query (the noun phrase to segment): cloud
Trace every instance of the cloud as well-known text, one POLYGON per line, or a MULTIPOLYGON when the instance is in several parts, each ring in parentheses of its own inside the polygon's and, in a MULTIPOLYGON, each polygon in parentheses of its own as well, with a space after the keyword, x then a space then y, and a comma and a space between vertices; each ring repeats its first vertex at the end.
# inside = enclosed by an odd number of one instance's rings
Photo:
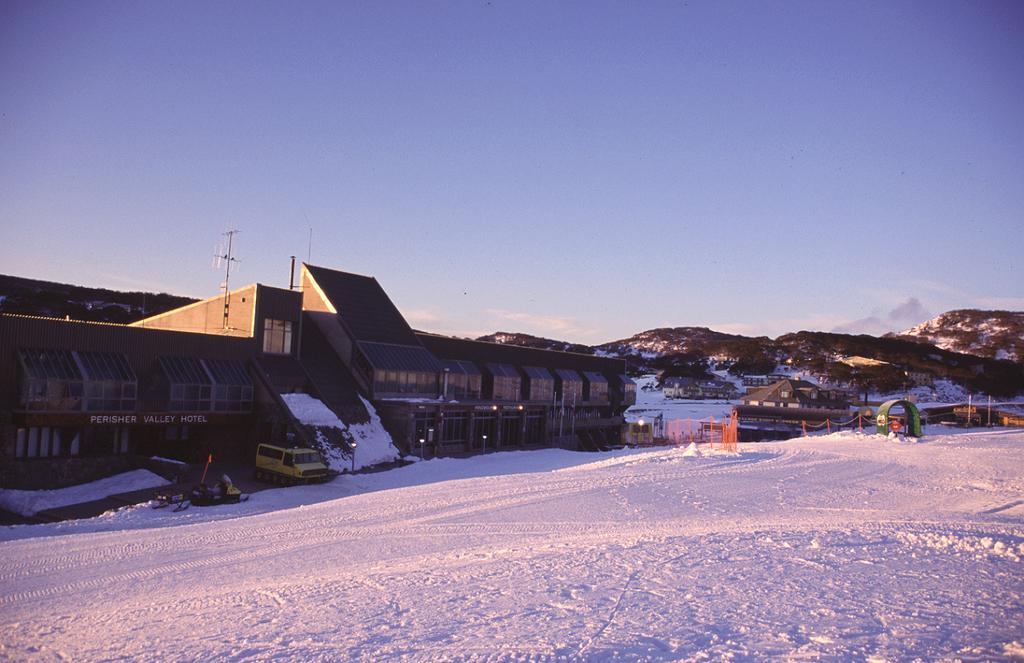
POLYGON ((428 323, 435 323, 441 320, 440 316, 436 313, 428 309, 413 309, 402 313, 404 318, 412 325, 428 323))
POLYGON ((837 325, 832 331, 836 333, 881 335, 890 332, 904 330, 928 319, 932 316, 916 297, 911 297, 890 310, 887 314, 875 314, 867 317, 837 325))
POLYGON ((915 323, 921 322, 931 317, 928 312, 916 297, 911 297, 891 310, 888 315, 889 321, 896 323, 910 322, 915 323))
POLYGON ((786 334, 801 331, 814 331, 828 329, 843 323, 843 317, 827 314, 815 314, 807 316, 774 319, 753 323, 736 322, 720 323, 711 323, 705 326, 715 331, 750 336, 768 336, 773 338, 786 334))

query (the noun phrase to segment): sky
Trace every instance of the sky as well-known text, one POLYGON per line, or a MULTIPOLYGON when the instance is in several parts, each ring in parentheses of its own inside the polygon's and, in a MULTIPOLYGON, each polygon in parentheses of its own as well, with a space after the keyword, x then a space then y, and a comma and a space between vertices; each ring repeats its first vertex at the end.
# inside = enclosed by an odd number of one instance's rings
POLYGON ((224 230, 237 229, 232 287, 255 281, 287 287, 289 258, 376 277, 414 328, 465 336, 514 330, 583 343, 607 342, 658 326, 707 326, 726 332, 774 336, 803 329, 874 334, 903 329, 952 308, 1024 309, 1021 239, 1024 220, 1024 6, 1018 2, 523 2, 69 2, 0 0, 0 273, 102 287, 213 296, 224 278, 211 261, 224 230))

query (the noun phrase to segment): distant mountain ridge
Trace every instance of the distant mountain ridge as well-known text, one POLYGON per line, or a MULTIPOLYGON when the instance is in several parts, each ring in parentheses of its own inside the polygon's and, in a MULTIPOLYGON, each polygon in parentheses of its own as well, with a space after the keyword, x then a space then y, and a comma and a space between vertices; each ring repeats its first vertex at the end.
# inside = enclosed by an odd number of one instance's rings
POLYGON ((125 324, 197 301, 191 298, 161 293, 115 291, 25 278, 0 274, 0 313, 7 313, 53 317, 68 317, 79 320, 125 324))
POLYGON ((874 336, 804 331, 782 335, 775 339, 728 334, 701 327, 660 328, 641 332, 629 338, 594 346, 586 346, 518 333, 501 332, 477 339, 558 350, 570 347, 574 351, 626 358, 632 370, 665 370, 671 373, 700 373, 708 359, 736 374, 764 374, 774 372, 781 364, 831 383, 862 386, 866 384, 895 391, 917 383, 929 384, 931 380, 948 380, 967 389, 1014 397, 1024 391, 1024 365, 1013 360, 1020 356, 1021 335, 1011 324, 1024 314, 997 311, 989 318, 982 312, 955 318, 958 326, 938 327, 950 335, 949 329, 955 329, 963 343, 957 346, 969 349, 975 353, 933 345, 923 336, 899 335, 874 336), (865 357, 875 360, 879 364, 868 369, 855 367, 844 360, 851 357, 865 357))
POLYGON ((919 339, 944 349, 996 359, 1003 359, 1019 362, 1024 358, 1024 312, 993 310, 962 309, 947 312, 900 333, 896 336, 919 339))
POLYGON ((672 328, 658 328, 640 332, 629 338, 609 342, 596 347, 603 352, 622 356, 631 355, 651 356, 686 353, 701 353, 709 356, 714 355, 716 350, 738 343, 767 343, 771 340, 765 337, 757 338, 719 332, 703 327, 676 327, 672 328))
POLYGON ((567 342, 521 333, 505 332, 499 331, 491 334, 480 337, 474 340, 488 342, 506 344, 518 346, 584 354, 595 354, 595 348, 586 345, 567 342))
MULTIPOLYGON (((773 339, 724 333, 701 327, 666 327, 644 331, 625 339, 592 346, 513 332, 495 332, 477 340, 562 351, 626 358, 632 369, 665 369, 678 374, 700 374, 711 360, 737 374, 760 374, 772 372, 780 365, 841 383, 853 383, 859 380, 897 381, 922 375, 951 380, 970 389, 1010 395, 1024 392, 1024 366, 1019 362, 1024 353, 1024 312, 960 310, 946 313, 902 333, 882 337, 802 331, 773 339), (870 370, 853 368, 843 361, 844 357, 867 357, 889 365, 870 370)), ((0 312, 118 323, 127 323, 197 301, 191 298, 159 293, 123 292, 0 275, 0 312)))

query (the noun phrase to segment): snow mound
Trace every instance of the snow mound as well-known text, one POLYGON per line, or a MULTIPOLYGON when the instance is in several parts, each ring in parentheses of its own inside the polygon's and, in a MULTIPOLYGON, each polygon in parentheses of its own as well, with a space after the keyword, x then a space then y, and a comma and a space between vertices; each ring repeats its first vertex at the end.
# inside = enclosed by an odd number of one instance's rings
POLYGON ((401 455, 384 427, 373 406, 367 400, 360 398, 370 417, 370 421, 362 424, 346 424, 321 401, 305 393, 282 394, 282 398, 296 418, 303 424, 314 428, 319 446, 329 467, 338 472, 353 468, 352 457, 336 443, 335 438, 340 434, 346 446, 352 442, 356 443, 354 467, 358 469, 396 460, 401 455))
POLYGON ((0 490, 0 509, 30 517, 45 510, 102 499, 111 495, 167 485, 171 482, 148 470, 140 469, 123 473, 92 482, 76 485, 61 489, 33 491, 9 489, 0 490))
POLYGON ((695 442, 691 442, 685 450, 682 455, 687 457, 698 456, 700 455, 700 453, 695 442))

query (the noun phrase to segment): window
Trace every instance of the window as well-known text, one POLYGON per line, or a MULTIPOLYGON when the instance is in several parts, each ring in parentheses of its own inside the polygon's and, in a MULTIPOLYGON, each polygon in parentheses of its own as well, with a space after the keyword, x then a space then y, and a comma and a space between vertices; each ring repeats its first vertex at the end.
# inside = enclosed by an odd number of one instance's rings
POLYGON ((278 460, 282 460, 284 453, 281 449, 261 445, 258 450, 258 455, 278 460))
POLYGON ((494 400, 513 401, 518 401, 521 397, 521 379, 518 373, 514 367, 506 364, 488 363, 486 367, 493 377, 492 392, 491 396, 494 400))
POLYGON ((554 401, 554 378, 547 369, 538 367, 524 366, 523 371, 529 380, 529 393, 528 400, 544 402, 549 403, 554 401))
POLYGON ((468 432, 468 420, 466 414, 462 413, 447 413, 443 420, 442 443, 463 443, 466 441, 468 432))
POLYGON ((482 377, 479 370, 470 361, 446 360, 442 362, 445 369, 445 374, 442 378, 442 390, 446 390, 444 394, 448 400, 474 400, 480 398, 482 377))
POLYGON ((584 390, 584 399, 594 404, 608 404, 608 381, 603 375, 597 372, 584 372, 586 383, 584 390))
POLYGON ((292 322, 267 318, 264 322, 263 352, 267 354, 290 354, 292 347, 292 322))
POLYGON ((555 372, 561 383, 560 401, 559 405, 566 407, 573 407, 582 402, 583 390, 583 381, 581 376, 573 370, 567 369, 556 369, 555 372))
POLYGON ((206 411, 210 409, 211 388, 212 380, 199 359, 180 357, 160 357, 159 362, 170 385, 169 409, 173 411, 184 411, 189 412, 206 411))
POLYGON ((243 363, 237 361, 216 359, 207 359, 203 361, 213 379, 213 410, 223 412, 247 412, 251 410, 253 395, 253 386, 243 363))

